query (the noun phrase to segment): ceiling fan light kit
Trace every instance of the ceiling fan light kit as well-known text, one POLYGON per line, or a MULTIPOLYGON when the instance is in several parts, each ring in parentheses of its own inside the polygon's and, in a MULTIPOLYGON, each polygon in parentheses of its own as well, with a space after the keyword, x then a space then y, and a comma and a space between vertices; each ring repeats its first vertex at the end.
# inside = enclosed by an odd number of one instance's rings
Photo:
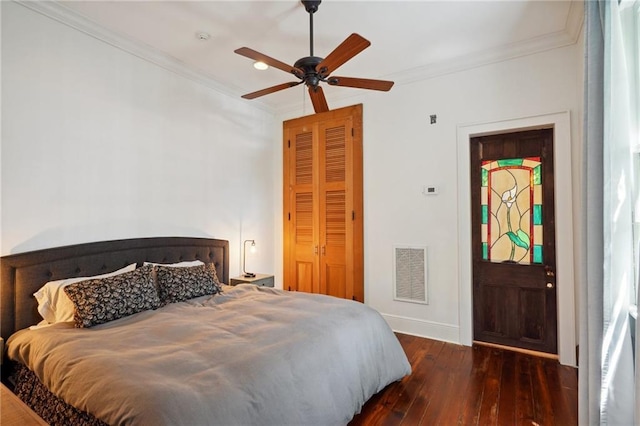
POLYGON ((299 59, 292 66, 246 47, 238 48, 235 53, 294 75, 300 80, 281 84, 241 96, 246 99, 253 99, 304 83, 308 88, 309 95, 316 113, 330 111, 320 82, 330 85, 384 91, 389 91, 393 85, 393 81, 367 79, 348 77, 330 76, 332 72, 371 45, 370 41, 357 34, 352 34, 330 53, 325 58, 314 56, 313 41, 313 15, 318 10, 321 0, 301 1, 309 15, 310 19, 310 55, 299 59))
POLYGON ((255 63, 254 61, 254 68, 258 70, 265 70, 269 68, 269 66, 265 63, 260 61, 256 61, 255 63))

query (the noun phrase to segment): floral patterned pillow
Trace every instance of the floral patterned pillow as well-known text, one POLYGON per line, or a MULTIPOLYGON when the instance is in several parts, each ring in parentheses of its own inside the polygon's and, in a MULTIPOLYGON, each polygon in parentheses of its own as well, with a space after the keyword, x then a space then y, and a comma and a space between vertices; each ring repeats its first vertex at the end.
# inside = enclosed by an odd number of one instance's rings
POLYGON ((74 320, 76 328, 85 328, 104 323, 150 309, 155 309, 161 306, 153 275, 153 266, 144 266, 133 271, 106 278, 87 280, 72 284, 63 289, 75 307, 74 320))
POLYGON ((221 289, 214 264, 211 263, 203 265, 190 267, 170 267, 156 266, 156 274, 160 299, 163 304, 178 302, 205 295, 220 293, 221 289))

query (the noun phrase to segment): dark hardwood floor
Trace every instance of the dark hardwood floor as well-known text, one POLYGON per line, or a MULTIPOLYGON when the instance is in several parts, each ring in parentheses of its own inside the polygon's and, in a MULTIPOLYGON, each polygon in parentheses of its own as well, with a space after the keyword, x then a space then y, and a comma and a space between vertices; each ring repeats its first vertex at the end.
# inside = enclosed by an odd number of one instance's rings
POLYGON ((516 352, 477 345, 469 347, 400 334, 396 334, 412 366, 412 374, 401 381, 392 384, 370 399, 349 425, 409 425, 573 425, 577 425, 577 369, 560 365, 557 361, 516 352))

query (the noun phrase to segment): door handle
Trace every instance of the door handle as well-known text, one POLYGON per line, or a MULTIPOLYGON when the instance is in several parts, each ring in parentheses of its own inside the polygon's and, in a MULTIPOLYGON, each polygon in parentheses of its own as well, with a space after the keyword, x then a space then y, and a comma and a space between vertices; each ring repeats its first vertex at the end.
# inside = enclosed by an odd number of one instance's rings
POLYGON ((318 246, 316 246, 318 245, 314 246, 314 254, 317 255, 318 255, 318 246))
POLYGON ((322 252, 321 250, 322 255, 325 255, 326 253, 326 248, 323 244, 322 248, 322 252))

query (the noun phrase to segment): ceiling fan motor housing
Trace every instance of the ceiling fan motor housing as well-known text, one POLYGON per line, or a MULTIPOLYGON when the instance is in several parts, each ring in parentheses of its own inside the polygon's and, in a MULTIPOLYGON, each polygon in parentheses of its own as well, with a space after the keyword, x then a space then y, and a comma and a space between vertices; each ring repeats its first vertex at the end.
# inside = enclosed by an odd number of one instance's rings
POLYGON ((322 81, 316 70, 316 66, 321 62, 322 62, 323 58, 314 56, 307 57, 303 57, 295 62, 294 67, 299 69, 304 72, 302 79, 307 86, 312 86, 314 87, 318 85, 320 81, 322 81))

